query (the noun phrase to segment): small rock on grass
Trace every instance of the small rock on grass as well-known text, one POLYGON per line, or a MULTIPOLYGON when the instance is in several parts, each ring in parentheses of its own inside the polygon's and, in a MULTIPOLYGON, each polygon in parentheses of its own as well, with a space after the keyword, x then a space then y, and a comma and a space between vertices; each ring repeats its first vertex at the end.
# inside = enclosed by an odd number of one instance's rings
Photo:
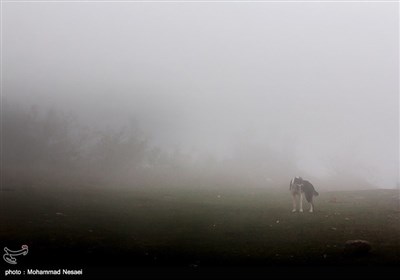
POLYGON ((370 242, 369 242, 365 240, 349 240, 345 242, 345 246, 344 251, 347 255, 364 255, 368 254, 372 247, 370 242))

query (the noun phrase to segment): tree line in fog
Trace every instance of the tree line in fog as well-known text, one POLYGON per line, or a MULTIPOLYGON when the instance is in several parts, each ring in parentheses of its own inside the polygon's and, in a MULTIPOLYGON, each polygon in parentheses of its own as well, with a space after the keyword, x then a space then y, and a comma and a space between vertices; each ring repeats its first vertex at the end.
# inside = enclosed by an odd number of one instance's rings
POLYGON ((2 114, 3 165, 4 181, 11 184, 23 181, 23 183, 74 180, 81 183, 100 184, 109 184, 139 186, 155 185, 176 186, 222 186, 226 185, 237 186, 263 186, 277 181, 284 176, 281 172, 294 173, 296 168, 288 155, 281 155, 271 149, 239 146, 229 158, 220 159, 211 154, 194 155, 176 147, 169 149, 157 147, 140 129, 140 125, 124 125, 110 129, 96 128, 83 125, 71 115, 51 109, 45 109, 34 106, 27 109, 21 106, 5 104, 2 114))
MULTIPOLYGON (((222 159, 211 153, 195 153, 184 151, 178 147, 168 149, 154 145, 152 140, 141 131, 140 124, 123 125, 109 129, 92 127, 80 123, 74 116, 51 109, 42 108, 35 106, 28 108, 5 102, 2 109, 2 161, 3 182, 7 187, 19 184, 26 186, 38 184, 70 184, 87 184, 111 186, 136 186, 145 187, 149 186, 214 187, 279 187, 286 185, 291 176, 299 174, 312 179, 312 174, 301 173, 295 163, 295 153, 289 147, 283 152, 263 146, 248 145, 239 141, 231 155, 222 159)), ((341 165, 339 156, 336 163, 332 163, 332 179, 345 176, 348 171, 341 165)), ((350 178, 362 187, 368 184, 360 178, 350 178)))

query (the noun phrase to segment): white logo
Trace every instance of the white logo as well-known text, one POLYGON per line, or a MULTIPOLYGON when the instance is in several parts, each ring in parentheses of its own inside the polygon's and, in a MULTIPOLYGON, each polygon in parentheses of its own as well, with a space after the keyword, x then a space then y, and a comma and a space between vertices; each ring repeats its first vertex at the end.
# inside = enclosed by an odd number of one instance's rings
POLYGON ((17 264, 17 260, 16 260, 15 256, 24 255, 24 256, 28 254, 28 246, 26 245, 22 245, 22 249, 14 251, 9 249, 6 246, 4 249, 5 253, 3 256, 3 258, 7 263, 12 264, 17 264))

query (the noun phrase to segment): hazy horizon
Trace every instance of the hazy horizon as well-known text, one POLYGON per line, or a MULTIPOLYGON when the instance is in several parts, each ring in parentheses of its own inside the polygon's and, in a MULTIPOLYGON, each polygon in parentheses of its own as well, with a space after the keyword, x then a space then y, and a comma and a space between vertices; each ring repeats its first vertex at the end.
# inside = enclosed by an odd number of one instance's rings
MULTIPOLYGON (((3 98, 11 104, 20 104, 28 110, 34 105, 43 113, 51 109, 74 116, 80 125, 112 132, 132 124, 140 130, 151 146, 166 151, 180 151, 194 160, 212 157, 224 163, 234 157, 235 167, 227 167, 225 176, 229 177, 233 170, 246 170, 250 179, 255 169, 258 174, 284 160, 276 172, 290 180, 294 172, 322 180, 346 174, 380 187, 395 187, 399 182, 399 8, 398 3, 15 3, 5 2, 3 6, 3 98)), ((226 171, 221 166, 218 172, 226 171)))

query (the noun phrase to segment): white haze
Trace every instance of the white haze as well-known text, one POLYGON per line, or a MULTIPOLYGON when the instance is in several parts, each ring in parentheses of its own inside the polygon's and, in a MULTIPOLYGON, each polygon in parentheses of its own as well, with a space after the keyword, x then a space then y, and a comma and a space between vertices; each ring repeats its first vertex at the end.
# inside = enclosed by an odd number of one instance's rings
POLYGON ((5 2, 3 6, 3 95, 5 99, 22 104, 28 108, 33 104, 45 109, 51 108, 74 115, 83 124, 104 129, 119 127, 134 121, 155 146, 168 150, 179 149, 195 158, 212 155, 219 160, 229 159, 239 147, 268 148, 290 157, 297 167, 298 174, 282 171, 289 181, 292 176, 305 174, 323 181, 340 170, 379 187, 395 187, 399 180, 399 102, 398 91, 399 10, 398 3, 17 3, 5 2))

